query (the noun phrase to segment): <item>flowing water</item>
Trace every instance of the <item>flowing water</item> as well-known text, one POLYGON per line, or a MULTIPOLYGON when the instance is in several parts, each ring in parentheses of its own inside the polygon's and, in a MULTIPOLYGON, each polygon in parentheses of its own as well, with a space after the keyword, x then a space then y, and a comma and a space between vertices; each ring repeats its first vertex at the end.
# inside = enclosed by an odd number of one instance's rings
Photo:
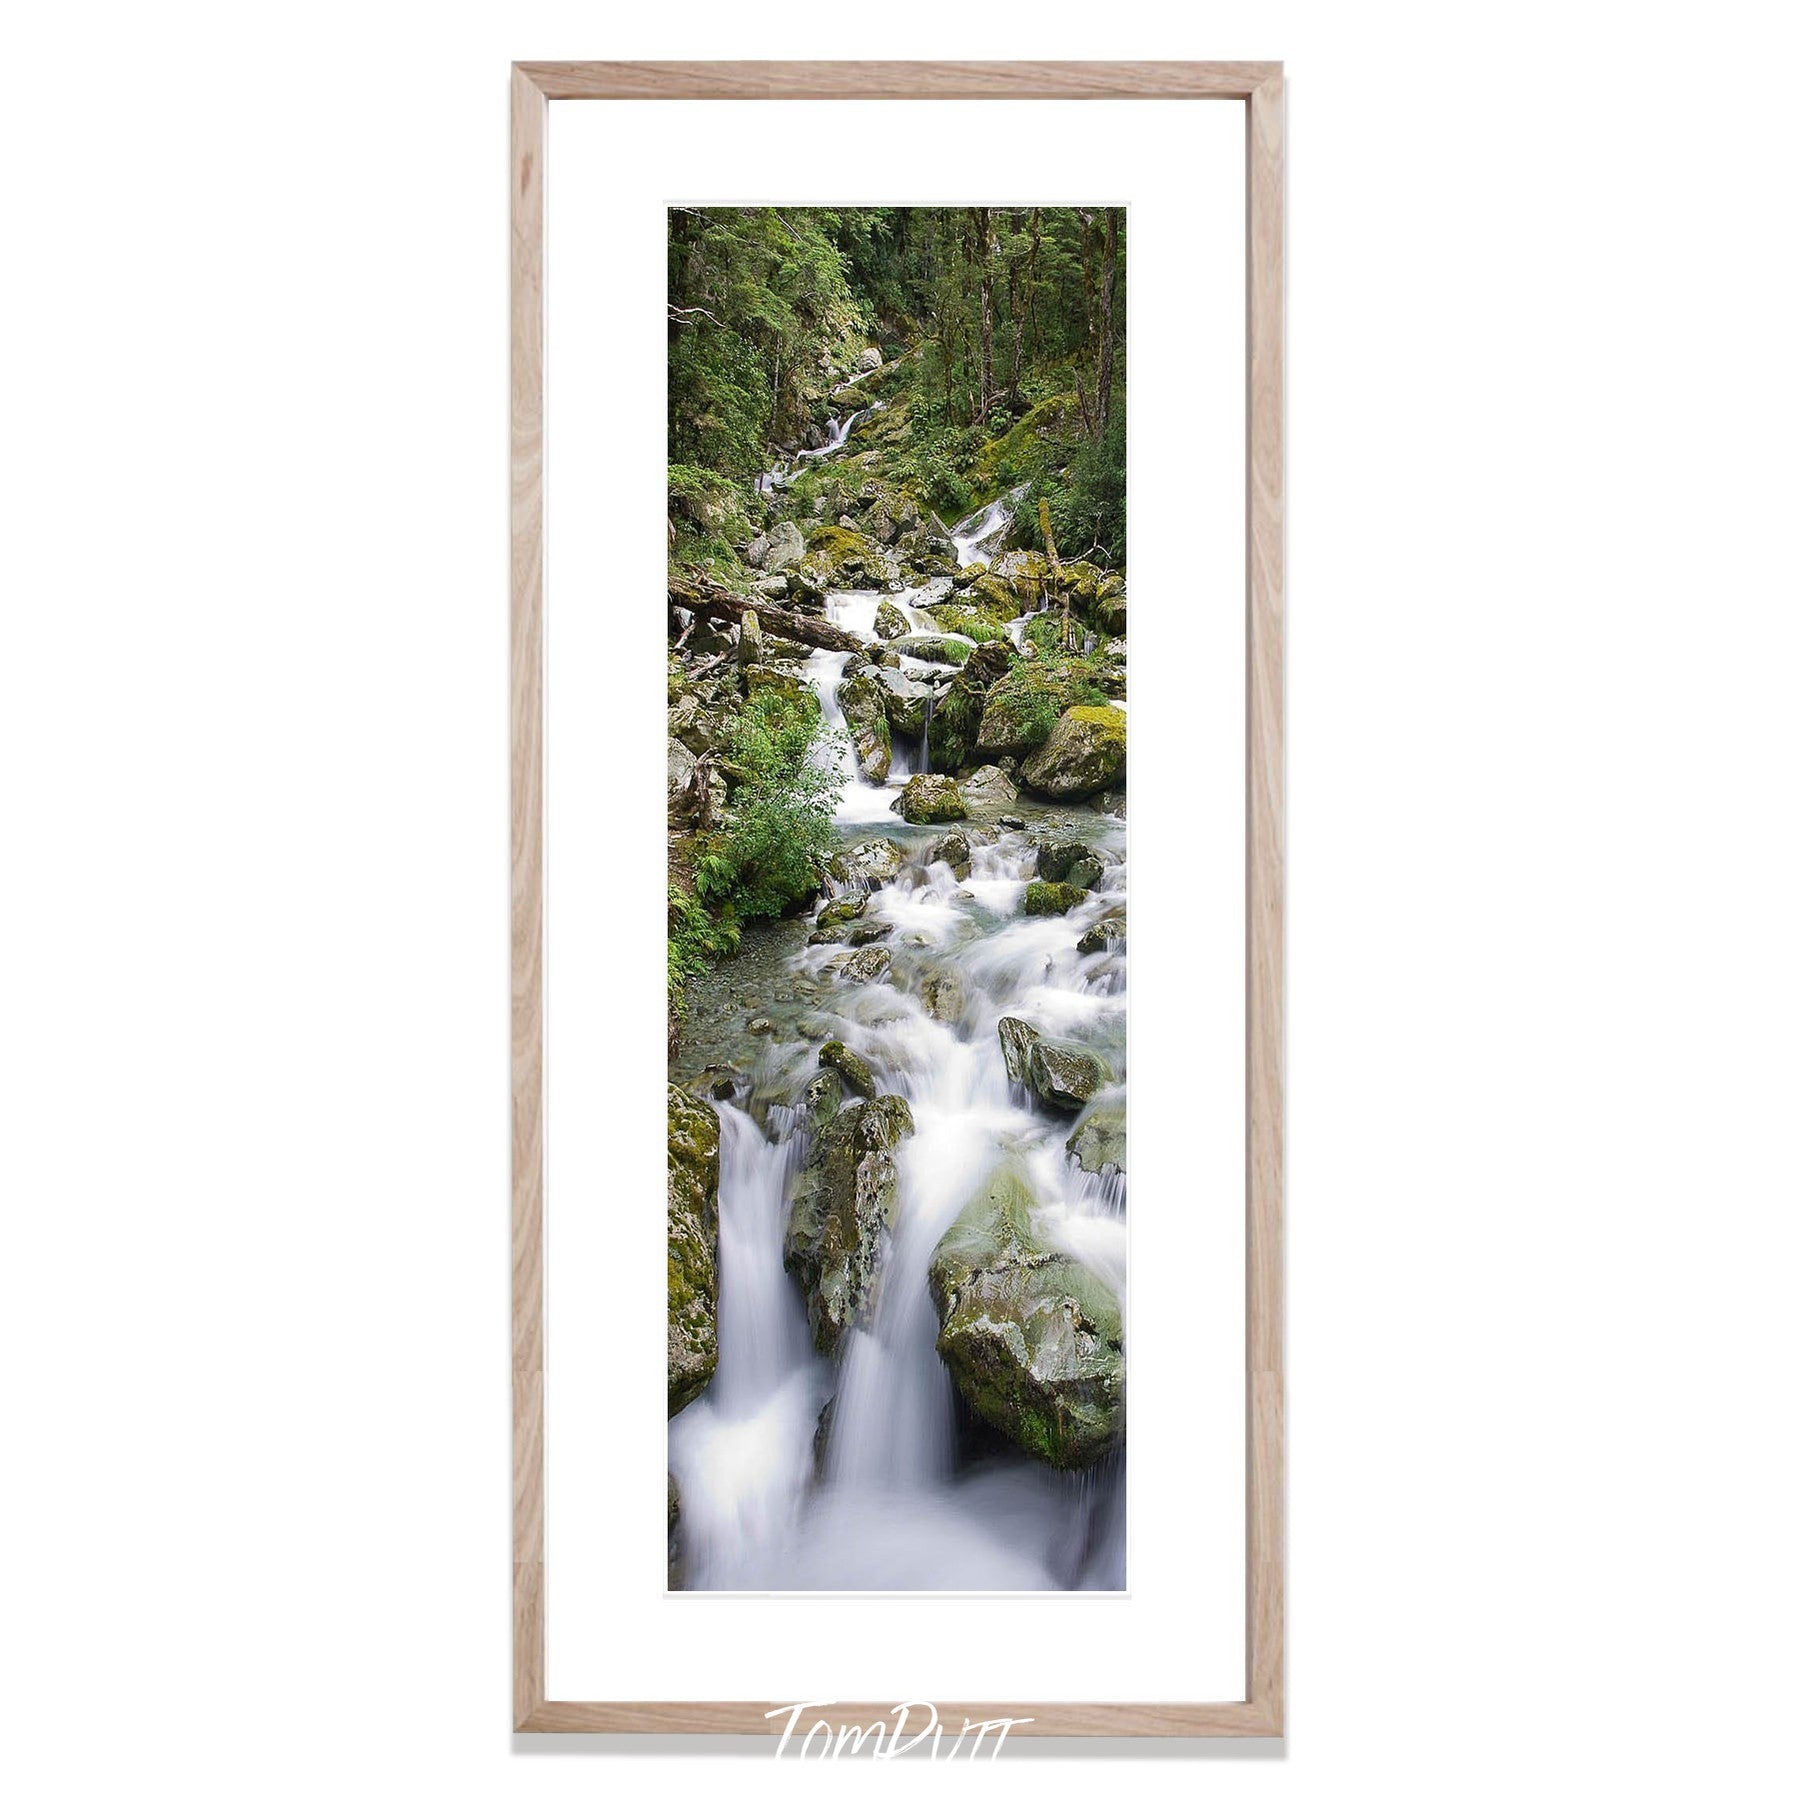
MULTIPOLYGON (((836 819, 845 841, 882 834, 905 848, 901 876, 869 896, 866 918, 891 926, 892 975, 874 985, 845 984, 837 970, 844 947, 806 944, 809 920, 750 934, 742 952, 696 986, 676 1079, 702 1079, 721 1116, 719 1364, 710 1388, 669 1423, 669 1458, 682 1492, 680 1583, 690 1588, 854 1590, 1120 1588, 1124 1585, 1123 1454, 1085 1474, 1058 1473, 991 1437, 959 1427, 950 1379, 933 1346, 938 1325, 925 1276, 935 1244, 1005 1155, 1019 1160, 1033 1186, 1039 1229, 1125 1296, 1124 1176, 1089 1176, 1064 1151, 1076 1118, 1037 1109, 1007 1078, 995 1025, 1006 1015, 1093 1046, 1122 1076, 1125 1064, 1125 956, 1080 953, 1077 939, 1127 900, 1124 825, 1090 810, 970 801, 971 864, 963 878, 931 854, 947 827, 908 827, 890 808, 913 760, 896 739, 894 775, 879 787, 844 768, 836 819), (900 1200, 870 1318, 846 1334, 836 1361, 813 1351, 797 1282, 781 1266, 786 1205, 809 1145, 803 1116, 790 1110, 825 1038, 839 1038, 869 1062, 882 1091, 905 1095, 917 1129, 898 1151, 900 1200), (1095 891, 1067 917, 1025 918, 1020 907, 1045 823, 1072 831, 1093 846, 1106 866, 1095 891), (963 995, 960 1016, 938 996, 934 1017, 922 998, 928 981, 950 980, 963 995)), ((893 597, 915 630, 931 631, 921 588, 902 595, 836 594, 826 602, 833 621, 868 638, 880 600, 893 597)), ((816 651, 805 666, 829 725, 842 724, 834 692, 849 654, 816 651)))

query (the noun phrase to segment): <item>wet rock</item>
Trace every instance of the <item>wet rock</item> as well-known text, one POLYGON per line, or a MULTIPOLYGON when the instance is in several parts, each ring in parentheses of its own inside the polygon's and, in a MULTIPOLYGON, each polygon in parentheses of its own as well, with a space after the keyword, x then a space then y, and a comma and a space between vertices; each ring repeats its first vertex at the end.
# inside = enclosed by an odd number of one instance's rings
POLYGON ((899 798, 899 812, 908 823, 923 824, 951 822, 966 818, 967 810, 955 780, 948 775, 918 774, 908 780, 899 798))
POLYGON ((938 1022, 953 1025, 960 1022, 966 1011, 966 994, 959 976, 951 970, 943 969, 926 974, 921 982, 920 995, 926 1014, 938 1022))
POLYGON ((1011 1016, 999 1020, 997 1030, 1008 1078, 1014 1082, 1022 1084, 1027 1081, 1029 1049, 1041 1034, 1025 1022, 1011 1016))
POLYGON ((891 926, 876 921, 856 919, 832 926, 815 929, 807 938, 810 945, 842 944, 857 948, 878 942, 890 934, 891 926))
POLYGON ((933 862, 941 861, 947 864, 958 878, 965 878, 971 870, 971 849, 968 837, 961 831, 951 833, 931 846, 927 854, 929 860, 933 862))
POLYGON ((1098 882, 1104 868, 1097 855, 1086 845, 1074 838, 1050 837, 1041 842, 1038 849, 1037 874, 1043 880, 1059 882, 1084 889, 1090 889, 1098 882))
POLYGON ((1060 916, 1086 901, 1087 895, 1083 888, 1069 884, 1038 879, 1031 881, 1025 890, 1023 908, 1026 916, 1060 916))
POLYGON ((1126 921, 1124 915, 1114 914, 1099 921, 1087 930, 1078 941, 1077 948, 1081 954, 1092 954, 1114 950, 1122 953, 1126 946, 1126 921))
POLYGON ((894 1094, 842 1108, 819 1132, 795 1191, 784 1244, 784 1265, 800 1279, 815 1345, 822 1353, 834 1353, 844 1331, 864 1315, 871 1300, 898 1199, 897 1147, 915 1128, 907 1102, 894 1094))
POLYGON ((882 600, 877 608, 874 621, 875 634, 883 640, 903 637, 909 628, 905 615, 891 601, 882 600))
POLYGON ((719 1124, 710 1106, 670 1083, 667 1088, 667 1133, 668 1415, 673 1416, 705 1389, 717 1366, 719 1124))
POLYGON ((891 733, 886 714, 884 682, 872 669, 863 666, 840 682, 835 693, 849 731, 858 766, 864 778, 878 786, 886 781, 891 765, 891 733))
POLYGON ((1041 1037, 1030 1047, 1026 1077, 1033 1092, 1049 1107, 1072 1112, 1078 1111, 1112 1080, 1111 1070, 1095 1052, 1065 1040, 1041 1037))
POLYGON ((1121 1310, 1116 1297, 1092 1271, 1049 1243, 1035 1228, 1029 1189, 1019 1171, 1009 1166, 996 1171, 985 1191, 967 1206, 933 1252, 927 1278, 939 1321, 937 1348, 960 1395, 973 1412, 1020 1448, 1059 1469, 1089 1467, 1119 1444, 1124 1429, 1124 1365, 1121 1310))
POLYGON ((1091 1107, 1066 1141, 1065 1149, 1087 1173, 1096 1175, 1114 1171, 1126 1173, 1126 1114, 1123 1104, 1102 1104, 1091 1107))
POLYGON ((886 838, 871 838, 836 852, 827 866, 830 877, 841 886, 864 890, 881 887, 898 876, 904 865, 904 855, 899 845, 886 838))
POLYGON ((884 946, 875 945, 859 949, 836 966, 840 978, 848 984, 871 984, 886 978, 892 967, 892 952, 884 946))
POLYGON ((868 901, 867 894, 852 894, 828 901, 821 909, 814 922, 819 928, 828 928, 848 923, 863 917, 868 901))
POLYGON ((1010 1017, 1000 1019, 997 1029, 1008 1078, 1029 1088, 1043 1103, 1055 1109, 1078 1113, 1112 1079, 1112 1072, 1102 1058, 1087 1048, 1067 1040, 1046 1037, 1023 1020, 1010 1017))
POLYGON ((820 1052, 820 1063, 836 1071, 850 1090, 863 1099, 874 1099, 877 1090, 873 1071, 864 1059, 838 1039, 824 1044, 820 1052))
POLYGON ((1045 743, 1026 760, 1020 773, 1026 787, 1054 799, 1081 799, 1122 782, 1126 759, 1126 714, 1114 706, 1075 706, 1060 716, 1045 743))

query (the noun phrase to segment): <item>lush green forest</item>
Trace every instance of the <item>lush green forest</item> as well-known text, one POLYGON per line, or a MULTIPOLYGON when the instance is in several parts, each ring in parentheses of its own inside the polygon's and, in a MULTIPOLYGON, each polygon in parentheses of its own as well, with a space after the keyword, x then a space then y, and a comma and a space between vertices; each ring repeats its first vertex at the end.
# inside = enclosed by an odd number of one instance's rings
POLYGON ((798 209, 677 207, 668 212, 668 529, 670 628, 670 1018, 686 983, 737 948, 746 924, 783 917, 818 892, 835 842, 840 774, 824 740, 839 732, 850 773, 879 785, 898 762, 948 776, 993 762, 1008 779, 1070 708, 1123 699, 1127 236, 1121 208, 798 209), (891 596, 858 630, 845 629, 845 595, 891 596), (850 654, 824 706, 811 654, 850 654))
POLYGON ((1025 208, 671 209, 668 233, 668 454, 678 556, 729 571, 729 522, 764 524, 751 505, 754 477, 796 452, 825 443, 827 421, 846 405, 885 399, 889 409, 868 440, 886 452, 892 472, 948 523, 1021 482, 1030 482, 1015 543, 1040 548, 1036 499, 1044 497, 1063 553, 1122 568, 1125 553, 1126 237, 1123 209, 1025 208), (880 373, 837 392, 870 344, 884 357, 880 373))
POLYGON ((1127 826, 1126 249, 1123 212, 1069 208, 681 209, 668 215, 668 1497, 670 1585, 717 1589, 1118 1590, 1124 1585, 1127 826))

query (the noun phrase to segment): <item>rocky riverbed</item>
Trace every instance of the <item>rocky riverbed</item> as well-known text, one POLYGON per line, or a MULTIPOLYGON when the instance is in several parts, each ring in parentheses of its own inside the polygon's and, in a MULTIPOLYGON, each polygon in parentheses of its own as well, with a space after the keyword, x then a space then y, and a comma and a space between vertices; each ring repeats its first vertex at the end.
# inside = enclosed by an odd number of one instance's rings
POLYGON ((1126 1319, 1127 588, 1121 572, 1006 547, 1019 494, 1009 489, 947 527, 891 469, 904 442, 904 388, 884 401, 878 355, 856 381, 862 407, 758 480, 752 505, 709 523, 738 541, 744 573, 726 609, 672 606, 669 697, 671 1004, 669 1098, 669 1438, 671 1582, 685 1587, 998 1590, 1123 1586, 1126 1319), (709 904, 709 893, 753 865, 787 880, 758 918, 709 904))

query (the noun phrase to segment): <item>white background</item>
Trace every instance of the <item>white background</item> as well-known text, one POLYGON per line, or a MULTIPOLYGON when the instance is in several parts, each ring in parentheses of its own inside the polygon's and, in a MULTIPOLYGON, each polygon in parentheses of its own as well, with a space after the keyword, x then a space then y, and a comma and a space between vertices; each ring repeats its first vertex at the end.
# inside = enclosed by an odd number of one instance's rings
POLYGON ((1244 1643, 1244 456, 1244 140, 1242 111, 1211 103, 884 103, 650 103, 553 105, 547 154, 546 473, 546 1695, 553 1699, 666 1697, 673 1666, 689 1696, 722 1699, 767 1691, 773 1668, 796 1695, 901 1693, 928 1668, 938 1694, 996 1692, 992 1641, 1105 1637, 1110 1654, 1054 1658, 1031 1671, 1034 1700, 1246 1698, 1244 1643), (797 143, 907 138, 905 158, 854 176, 859 201, 1130 203, 1130 349, 1135 369, 1177 368, 1192 403, 1179 420, 1152 400, 1131 423, 1131 575, 1137 639, 1152 646, 1132 667, 1131 1229, 1128 1595, 671 1597, 666 1591, 665 1067, 643 1047, 663 1026, 665 976, 654 955, 620 955, 621 944, 655 945, 665 927, 660 858, 632 876, 620 869, 618 845, 661 846, 666 792, 652 748, 664 738, 665 482, 667 206, 670 199, 829 200, 847 176, 741 165, 745 142, 797 143), (1030 172, 970 190, 967 169, 1004 170, 1008 145, 1034 143, 1030 172), (1179 623, 1182 658, 1153 653, 1179 623))
MULTIPOLYGON (((1283 1756, 1155 1751, 1129 1771, 1139 1791, 1341 1795, 1773 1792, 1790 1776, 1794 1645, 1795 867, 1794 277, 1787 178, 1799 151, 1785 22, 1772 8, 1218 6, 1180 16, 1051 5, 987 22, 965 6, 748 15, 698 1, 642 23, 590 7, 12 10, 0 45, 5 494, 0 711, 4 1488, 0 1768, 23 1793, 631 1793, 676 1771, 627 1765, 640 1748, 515 1750, 507 1737, 505 63, 512 54, 1283 55, 1291 89, 1291 1735, 1283 1756)), ((996 1791, 1086 1793, 1101 1770, 1019 1745, 991 1776, 996 1791)), ((791 1769, 720 1747, 677 1752, 735 1792, 777 1791, 791 1769)))

